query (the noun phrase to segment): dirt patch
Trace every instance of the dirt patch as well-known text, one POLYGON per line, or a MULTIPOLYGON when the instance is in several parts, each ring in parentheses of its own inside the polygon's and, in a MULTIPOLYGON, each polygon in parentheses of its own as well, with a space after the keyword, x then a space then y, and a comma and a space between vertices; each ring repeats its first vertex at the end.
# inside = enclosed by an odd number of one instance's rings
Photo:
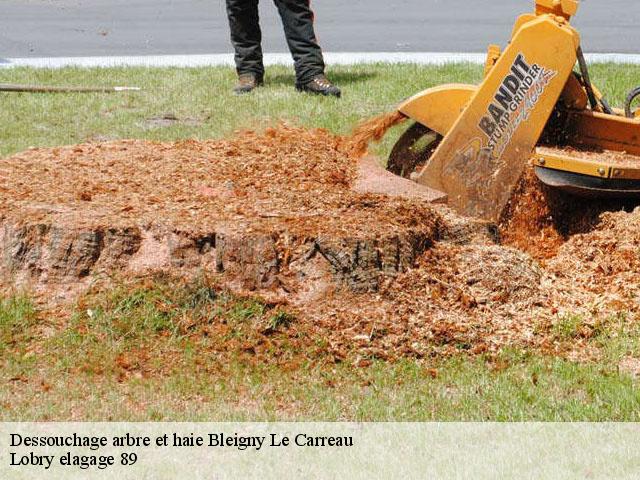
POLYGON ((144 123, 144 127, 149 130, 170 127, 175 125, 198 126, 202 124, 203 120, 191 117, 185 117, 181 118, 174 114, 169 112, 149 118, 144 123))
POLYGON ((619 363, 618 368, 620 372, 629 376, 636 380, 640 377, 640 359, 632 357, 624 357, 619 363))

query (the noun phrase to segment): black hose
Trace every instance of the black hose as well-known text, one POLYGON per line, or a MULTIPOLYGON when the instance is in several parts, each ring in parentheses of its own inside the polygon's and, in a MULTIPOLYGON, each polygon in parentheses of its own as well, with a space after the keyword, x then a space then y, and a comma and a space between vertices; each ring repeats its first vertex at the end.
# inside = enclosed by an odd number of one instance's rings
POLYGON ((577 50, 577 57, 582 76, 583 81, 591 108, 595 111, 598 107, 600 105, 605 113, 609 114, 613 114, 613 112, 606 101, 598 102, 591 82, 587 64, 581 46, 579 46, 577 50))

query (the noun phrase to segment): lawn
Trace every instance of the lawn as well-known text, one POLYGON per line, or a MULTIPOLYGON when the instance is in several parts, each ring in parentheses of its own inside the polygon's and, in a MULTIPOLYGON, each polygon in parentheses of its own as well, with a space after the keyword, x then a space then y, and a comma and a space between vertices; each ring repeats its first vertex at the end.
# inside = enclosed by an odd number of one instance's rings
MULTIPOLYGON (((481 68, 460 65, 426 69, 416 66, 393 66, 374 65, 336 68, 331 71, 331 78, 344 89, 344 97, 339 100, 301 95, 294 90, 294 75, 288 69, 280 67, 269 69, 266 87, 249 96, 237 97, 230 94, 236 76, 229 68, 168 69, 64 69, 59 71, 24 69, 0 70, 0 83, 30 83, 50 85, 129 85, 143 88, 142 92, 124 92, 116 94, 38 94, 0 93, 0 155, 5 155, 35 146, 47 146, 122 138, 142 138, 156 140, 172 140, 184 138, 208 139, 225 137, 240 129, 258 129, 282 121, 300 125, 324 128, 345 134, 359 121, 375 114, 391 110, 404 98, 433 85, 454 81, 475 82, 481 77, 481 68)), ((390 147, 391 139, 384 147, 390 147)))
MULTIPOLYGON (((634 379, 619 368, 622 359, 640 355, 638 319, 627 317, 614 318, 594 338, 603 353, 599 360, 581 364, 535 352, 509 350, 496 355, 466 356, 389 362, 377 361, 358 368, 352 360, 340 361, 325 353, 321 339, 310 337, 293 315, 257 299, 237 298, 206 278, 186 284, 163 277, 92 293, 80 299, 69 316, 45 310, 20 291, 0 300, 0 420, 383 420, 506 420, 640 421, 640 392, 634 379)), ((0 70, 0 82, 81 85, 134 85, 144 87, 142 93, 98 94, 0 94, 0 156, 33 147, 122 138, 144 138, 158 140, 221 138, 239 129, 258 128, 281 121, 346 133, 361 119, 392 109, 401 99, 424 88, 447 82, 476 82, 481 76, 481 67, 461 65, 439 67, 364 65, 332 69, 331 76, 346 92, 342 101, 296 94, 291 73, 283 68, 270 69, 266 87, 252 96, 236 97, 229 94, 234 78, 230 68, 183 69, 0 70)), ((613 104, 619 106, 640 75, 640 68, 596 64, 591 74, 613 104)), ((580 329, 581 319, 572 317, 561 323, 557 334, 570 338, 580 329)), ((395 138, 391 133, 376 151, 383 156, 395 138)))

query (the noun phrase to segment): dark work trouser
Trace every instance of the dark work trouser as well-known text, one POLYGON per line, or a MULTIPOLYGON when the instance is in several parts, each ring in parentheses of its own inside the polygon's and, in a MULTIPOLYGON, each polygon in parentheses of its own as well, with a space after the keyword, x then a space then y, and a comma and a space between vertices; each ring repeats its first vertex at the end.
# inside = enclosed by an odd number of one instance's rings
MULTIPOLYGON (((324 72, 324 63, 322 53, 315 36, 313 21, 313 13, 310 8, 310 0, 274 0, 282 20, 288 45, 294 60, 297 82, 304 83, 310 81, 313 77, 324 72)), ((262 36, 259 24, 258 0, 226 0, 227 9, 231 33, 231 40, 235 50, 235 60, 238 73, 254 73, 260 76, 264 75, 263 57, 261 44, 262 36)))

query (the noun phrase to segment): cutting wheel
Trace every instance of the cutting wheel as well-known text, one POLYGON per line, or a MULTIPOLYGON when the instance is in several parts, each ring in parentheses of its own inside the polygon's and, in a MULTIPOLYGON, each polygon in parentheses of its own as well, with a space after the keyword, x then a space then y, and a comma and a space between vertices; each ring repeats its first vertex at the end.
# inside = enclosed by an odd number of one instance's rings
POLYGON ((636 180, 613 179, 601 178, 588 175, 584 175, 567 171, 557 170, 541 167, 535 167, 537 178, 544 184, 577 196, 593 198, 640 198, 640 183, 636 180))
POLYGON ((406 178, 410 178, 411 174, 426 164, 442 140, 442 136, 425 126, 419 123, 415 123, 401 136, 395 145, 389 157, 386 169, 395 174, 406 178))

